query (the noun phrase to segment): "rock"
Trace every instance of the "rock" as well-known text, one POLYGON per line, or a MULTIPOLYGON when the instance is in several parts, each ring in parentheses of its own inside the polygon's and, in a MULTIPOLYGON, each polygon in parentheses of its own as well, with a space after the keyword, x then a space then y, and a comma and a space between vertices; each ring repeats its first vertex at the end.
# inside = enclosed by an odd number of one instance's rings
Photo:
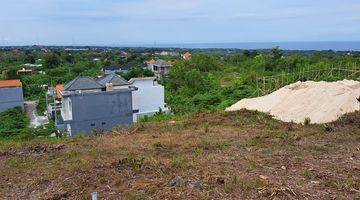
POLYGON ((201 190, 202 188, 200 181, 195 181, 189 180, 191 181, 188 181, 189 186, 192 188, 196 189, 201 190))
POLYGON ((222 177, 217 177, 216 181, 218 184, 222 184, 221 185, 225 183, 225 179, 222 177))
POLYGON ((312 184, 320 184, 320 182, 318 181, 311 181, 312 184))
POLYGON ((169 185, 172 187, 178 187, 183 183, 183 179, 179 177, 177 177, 173 178, 171 181, 170 179, 169 185))
POLYGON ((266 181, 269 179, 268 177, 263 175, 259 175, 259 178, 266 181))
POLYGON ((281 169, 286 170, 286 167, 284 166, 282 166, 281 169))

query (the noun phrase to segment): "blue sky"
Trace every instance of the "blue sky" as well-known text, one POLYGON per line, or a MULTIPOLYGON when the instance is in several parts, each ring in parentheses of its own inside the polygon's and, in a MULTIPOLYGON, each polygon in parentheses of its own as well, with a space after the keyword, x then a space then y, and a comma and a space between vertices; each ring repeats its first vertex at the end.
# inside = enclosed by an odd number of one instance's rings
POLYGON ((0 45, 50 44, 61 45, 111 45, 169 43, 206 43, 235 42, 270 42, 293 41, 360 41, 360 0, 220 0, 83 0, 0 0, 0 45))

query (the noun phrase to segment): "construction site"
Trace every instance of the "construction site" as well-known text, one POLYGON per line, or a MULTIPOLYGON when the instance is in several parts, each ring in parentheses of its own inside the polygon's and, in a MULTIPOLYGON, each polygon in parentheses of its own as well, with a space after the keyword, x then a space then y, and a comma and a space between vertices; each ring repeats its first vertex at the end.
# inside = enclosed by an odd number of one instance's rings
POLYGON ((256 93, 260 97, 248 99, 243 99, 225 110, 229 111, 234 111, 243 109, 254 110, 266 113, 276 118, 285 122, 306 123, 316 123, 321 124, 335 121, 344 114, 351 113, 360 110, 360 69, 356 66, 344 68, 331 68, 320 70, 303 70, 293 73, 283 73, 280 75, 257 78, 256 81, 257 88, 256 93))

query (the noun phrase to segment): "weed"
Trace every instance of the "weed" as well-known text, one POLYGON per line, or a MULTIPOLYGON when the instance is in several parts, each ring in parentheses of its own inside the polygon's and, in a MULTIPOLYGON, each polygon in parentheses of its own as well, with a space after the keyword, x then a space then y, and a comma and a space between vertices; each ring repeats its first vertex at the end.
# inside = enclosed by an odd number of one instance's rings
POLYGON ((307 116, 304 120, 304 125, 307 126, 311 124, 311 119, 308 117, 307 116))
POLYGON ((311 179, 315 176, 314 175, 312 171, 306 169, 303 173, 303 174, 306 178, 311 179))
POLYGON ((128 155, 128 156, 124 158, 119 160, 117 165, 117 169, 121 169, 130 168, 137 171, 140 170, 143 165, 145 158, 143 157, 136 157, 135 155, 131 154, 128 155))
POLYGON ((176 155, 172 157, 172 167, 175 168, 185 169, 190 167, 190 165, 183 157, 179 155, 176 155))
POLYGON ((331 125, 325 124, 324 127, 324 131, 329 132, 333 132, 334 130, 334 129, 331 125))

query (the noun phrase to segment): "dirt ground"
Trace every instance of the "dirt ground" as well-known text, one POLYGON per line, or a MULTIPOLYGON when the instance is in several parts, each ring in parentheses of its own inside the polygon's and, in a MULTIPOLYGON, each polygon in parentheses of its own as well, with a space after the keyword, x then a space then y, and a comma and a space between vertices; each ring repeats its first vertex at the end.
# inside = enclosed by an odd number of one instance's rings
POLYGON ((42 139, 25 142, 14 142, 0 141, 0 199, 90 199, 91 192, 97 192, 100 199, 359 199, 360 191, 360 112, 350 114, 333 123, 325 125, 311 125, 305 126, 276 121, 264 114, 247 111, 240 111, 232 113, 210 114, 196 114, 173 121, 141 123, 127 129, 120 129, 105 135, 60 139, 42 139))

